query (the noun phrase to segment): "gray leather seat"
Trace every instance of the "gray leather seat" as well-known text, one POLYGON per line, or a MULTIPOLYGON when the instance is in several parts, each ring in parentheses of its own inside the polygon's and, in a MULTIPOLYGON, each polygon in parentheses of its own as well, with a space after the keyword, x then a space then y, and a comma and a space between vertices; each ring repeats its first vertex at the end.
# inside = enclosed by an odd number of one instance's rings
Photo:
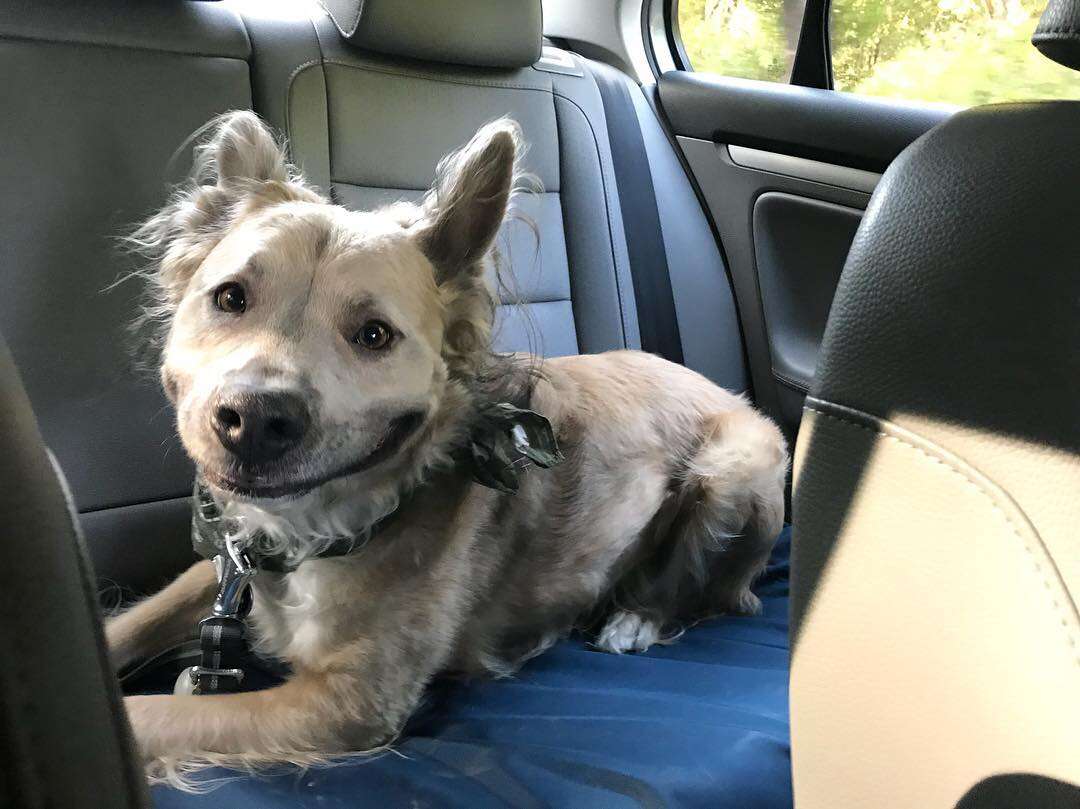
MULTIPOLYGON (((504 241, 512 282, 503 299, 526 302, 500 311, 499 347, 554 355, 640 346, 619 198, 600 95, 584 59, 541 44, 539 0, 499 3, 333 2, 333 16, 300 0, 288 9, 183 0, 160 2, 47 0, 0 7, 0 96, 10 134, 0 161, 0 238, 7 247, 0 324, 22 373, 46 440, 69 475, 92 557, 101 578, 137 592, 151 591, 189 562, 190 466, 174 437, 172 418, 151 368, 137 369, 127 326, 138 312, 139 282, 102 292, 132 264, 117 249, 116 238, 161 201, 186 168, 190 150, 174 151, 208 118, 228 108, 251 107, 289 136, 293 156, 313 181, 344 205, 366 207, 423 193, 440 156, 466 140, 481 123, 504 114, 518 118, 531 145, 525 164, 543 183, 544 193, 522 199, 521 212, 536 224, 539 241, 524 222, 509 224, 504 241)), ((697 199, 646 97, 626 78, 648 153, 687 365, 738 391, 747 387, 740 336, 725 267, 697 199)))
MULTIPOLYGON (((836 295, 797 446, 794 506, 791 699, 794 790, 800 808, 1076 806, 1080 800, 1080 541, 1080 244, 1075 233, 1080 217, 1080 101, 988 106, 960 113, 913 144, 892 164, 875 193, 852 248, 836 295)), ((1071 30, 1080 30, 1074 2, 1071 30)))
MULTIPOLYGON (((498 347, 554 355, 641 347, 618 193, 601 97, 586 61, 569 52, 541 45, 539 1, 527 0, 496 4, 472 0, 445 4, 335 0, 306 18, 287 22, 244 9, 253 44, 256 109, 290 137, 293 159, 338 202, 357 209, 420 196, 429 185, 437 159, 464 141, 484 122, 506 114, 520 121, 529 145, 525 167, 542 183, 543 193, 521 199, 518 210, 534 224, 511 223, 501 243, 513 278, 502 299, 526 306, 502 307, 498 347)), ((729 387, 744 390, 746 381, 731 293, 720 256, 693 191, 641 91, 630 81, 654 174, 688 364, 729 387)))
POLYGON ((146 785, 135 759, 130 729, 119 705, 117 682, 105 654, 92 572, 79 540, 69 497, 41 440, 33 413, 6 345, 0 338, 0 495, 6 563, 0 568, 0 644, 4 651, 0 675, 0 806, 12 809, 35 807, 86 807, 90 809, 135 809, 146 804, 146 785))
POLYGON ((230 108, 250 106, 249 42, 239 16, 221 3, 146 3, 112 0, 91 3, 36 0, 0 3, 0 106, 4 111, 4 148, 0 154, 0 239, 4 252, 0 299, 0 325, 22 374, 44 436, 69 478, 92 554, 102 578, 147 589, 156 585, 186 563, 191 468, 174 437, 172 418, 153 369, 136 370, 128 326, 139 311, 140 284, 128 283, 106 293, 105 288, 133 266, 118 249, 118 236, 165 198, 169 182, 178 180, 187 167, 184 153, 170 172, 169 159, 186 137, 210 117, 230 108))

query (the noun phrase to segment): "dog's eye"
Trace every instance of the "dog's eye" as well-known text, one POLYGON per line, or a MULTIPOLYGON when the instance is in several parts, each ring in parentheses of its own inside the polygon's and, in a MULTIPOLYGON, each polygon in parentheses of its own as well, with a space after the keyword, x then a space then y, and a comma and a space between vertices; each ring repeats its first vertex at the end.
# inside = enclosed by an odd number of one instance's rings
POLYGON ((244 289, 239 283, 231 282, 222 285, 214 291, 214 305, 221 311, 233 314, 240 314, 246 310, 246 298, 244 289))
POLYGON ((353 338, 356 343, 370 350, 378 350, 386 348, 390 342, 392 334, 390 327, 384 322, 377 320, 372 320, 365 323, 353 338))

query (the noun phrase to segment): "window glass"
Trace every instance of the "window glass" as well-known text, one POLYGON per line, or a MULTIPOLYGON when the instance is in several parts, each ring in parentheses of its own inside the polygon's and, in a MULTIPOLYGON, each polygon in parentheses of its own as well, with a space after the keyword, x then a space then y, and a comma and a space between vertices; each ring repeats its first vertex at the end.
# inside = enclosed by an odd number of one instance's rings
POLYGON ((677 19, 681 41, 691 65, 695 70, 718 73, 734 77, 784 82, 789 80, 804 9, 805 0, 677 0, 677 19))
POLYGON ((1003 101, 1045 98, 1080 98, 1080 75, 1043 57, 1029 42, 1047 0, 832 0, 829 23, 835 89, 884 98, 945 103, 964 106, 1003 101))

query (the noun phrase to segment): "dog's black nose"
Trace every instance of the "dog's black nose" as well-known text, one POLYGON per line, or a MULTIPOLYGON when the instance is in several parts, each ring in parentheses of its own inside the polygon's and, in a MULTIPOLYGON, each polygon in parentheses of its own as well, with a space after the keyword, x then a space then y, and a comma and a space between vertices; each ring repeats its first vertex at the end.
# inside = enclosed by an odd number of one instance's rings
POLYGON ((225 392, 213 403, 211 419, 213 428, 223 446, 242 463, 252 466, 264 464, 279 458, 302 441, 310 426, 310 417, 306 404, 297 394, 280 391, 245 391, 225 392))

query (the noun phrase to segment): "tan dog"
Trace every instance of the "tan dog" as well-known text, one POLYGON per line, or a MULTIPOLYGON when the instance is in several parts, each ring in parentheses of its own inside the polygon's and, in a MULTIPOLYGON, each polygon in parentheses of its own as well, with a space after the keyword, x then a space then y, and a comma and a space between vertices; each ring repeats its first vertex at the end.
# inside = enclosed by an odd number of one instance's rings
MULTIPOLYGON (((358 214, 330 203, 297 177, 271 134, 252 112, 235 112, 216 120, 198 152, 192 182, 134 236, 148 255, 166 334, 160 378, 176 409, 180 436, 225 514, 300 567, 289 574, 258 573, 251 622, 259 650, 288 661, 294 673, 281 687, 229 695, 127 697, 126 708, 147 761, 314 761, 322 754, 371 748, 393 737, 439 671, 505 674, 577 625, 599 618, 598 645, 613 652, 643 649, 659 640, 664 627, 721 612, 753 612, 759 604, 748 588, 764 566, 782 522, 787 452, 779 430, 744 401, 680 366, 636 351, 538 361, 492 354, 490 343, 494 305, 485 270, 515 182, 521 138, 513 121, 495 121, 443 162, 425 202, 358 214), (515 496, 481 486, 454 459, 486 406, 510 400, 547 416, 567 458, 559 467, 527 471, 515 496), (355 536, 396 508, 393 519, 356 553, 329 559, 313 558, 337 537, 355 536)), ((210 563, 202 561, 158 594, 108 622, 106 635, 119 666, 185 639, 209 609, 217 583, 210 563)))

